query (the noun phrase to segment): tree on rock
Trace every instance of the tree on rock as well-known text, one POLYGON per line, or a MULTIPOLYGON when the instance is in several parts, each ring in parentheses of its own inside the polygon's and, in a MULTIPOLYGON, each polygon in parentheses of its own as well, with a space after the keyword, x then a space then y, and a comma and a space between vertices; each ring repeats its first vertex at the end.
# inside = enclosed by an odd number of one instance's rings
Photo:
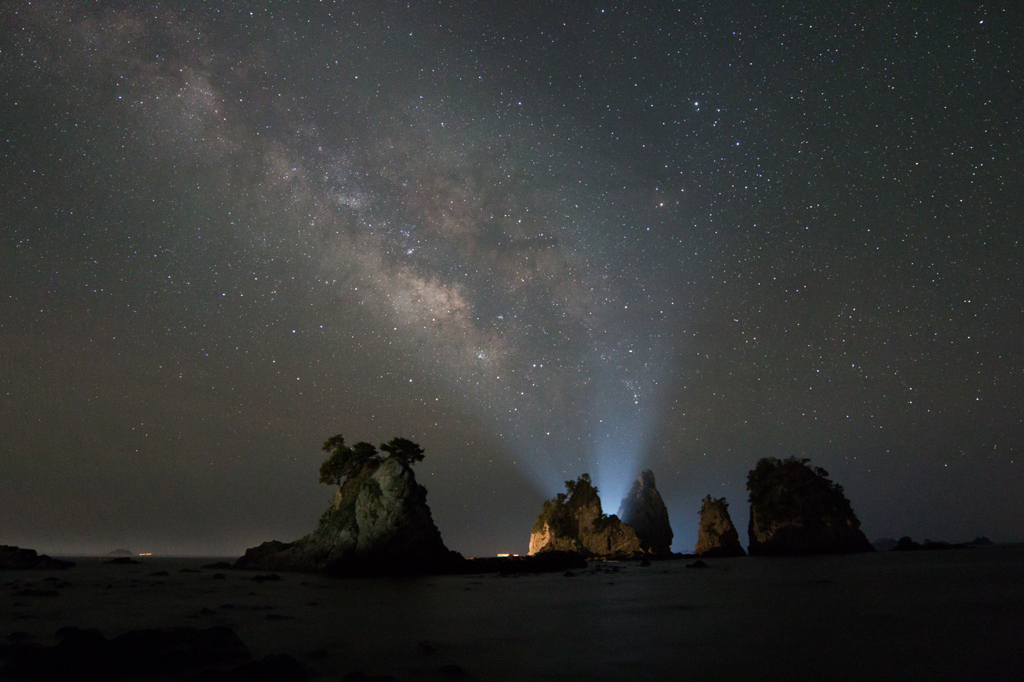
POLYGON ((422 574, 448 571, 462 563, 462 557, 446 548, 428 507, 426 488, 418 483, 410 465, 423 459, 423 449, 409 439, 395 438, 381 446, 387 456, 381 456, 373 444, 361 442, 348 447, 340 434, 327 439, 322 448, 329 455, 320 468, 320 481, 339 486, 333 499, 313 532, 291 543, 270 542, 248 550, 235 564, 240 569, 319 571, 341 575, 376 575, 400 573, 422 574))
POLYGON ((709 494, 704 498, 702 508, 699 513, 700 519, 698 534, 698 540, 693 553, 698 556, 719 557, 744 556, 745 552, 739 542, 739 535, 733 524, 728 511, 728 504, 725 498, 714 499, 709 494))
POLYGON ((345 479, 357 473, 370 462, 379 461, 377 450, 372 444, 364 442, 357 443, 351 447, 346 446, 342 435, 338 434, 328 439, 322 446, 322 450, 330 453, 328 457, 322 464, 320 468, 320 482, 340 486, 345 479))
POLYGON ((598 492, 588 474, 582 474, 577 481, 565 481, 566 493, 558 493, 555 498, 545 501, 532 530, 529 549, 531 555, 551 551, 571 551, 587 556, 614 557, 632 556, 641 553, 640 541, 633 529, 620 521, 617 516, 604 514, 598 492))
POLYGON ((387 443, 381 444, 380 449, 385 452, 392 458, 409 466, 415 463, 422 461, 424 457, 424 450, 419 445, 412 441, 401 437, 395 437, 387 443))
POLYGON ((747 486, 751 508, 748 531, 750 555, 849 553, 874 550, 860 529, 860 524, 841 486, 829 480, 827 471, 819 467, 808 467, 809 460, 791 457, 784 460, 763 457, 749 473, 747 486))

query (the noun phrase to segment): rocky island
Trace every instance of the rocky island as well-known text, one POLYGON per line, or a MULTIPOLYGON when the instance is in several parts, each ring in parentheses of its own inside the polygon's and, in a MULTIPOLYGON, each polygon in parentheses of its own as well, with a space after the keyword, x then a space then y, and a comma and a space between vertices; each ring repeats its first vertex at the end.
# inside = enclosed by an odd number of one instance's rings
POLYGON ((541 514, 537 518, 531 534, 529 549, 530 555, 553 551, 574 552, 586 557, 621 558, 636 556, 642 553, 641 542, 633 528, 623 522, 615 515, 604 515, 597 488, 592 484, 590 476, 584 472, 577 481, 565 481, 567 493, 559 493, 555 498, 545 501, 541 514))
POLYGON ((235 564, 236 568, 266 570, 319 572, 340 575, 368 575, 398 573, 433 573, 454 571, 464 561, 460 555, 445 546, 426 502, 427 490, 416 482, 411 465, 423 459, 423 449, 408 439, 396 438, 381 446, 382 455, 369 443, 361 442, 349 447, 339 434, 324 442, 323 451, 330 453, 320 470, 320 482, 338 486, 334 498, 312 533, 290 543, 271 541, 250 549, 235 564))
POLYGON ((702 508, 699 513, 700 519, 697 541, 694 552, 695 556, 710 557, 721 557, 744 556, 745 553, 740 543, 738 533, 728 512, 728 504, 724 498, 713 499, 709 494, 704 498, 702 508))
POLYGON ((670 556, 673 535, 666 506, 655 484, 655 478, 652 470, 644 470, 635 481, 620 506, 618 516, 624 523, 633 528, 640 541, 641 549, 646 553, 658 556, 670 556))
POLYGON ((833 554, 874 551, 861 529, 860 524, 842 487, 828 479, 828 472, 819 467, 808 467, 809 460, 791 457, 786 459, 764 458, 749 472, 747 486, 750 504, 750 519, 748 529, 750 555, 833 554))

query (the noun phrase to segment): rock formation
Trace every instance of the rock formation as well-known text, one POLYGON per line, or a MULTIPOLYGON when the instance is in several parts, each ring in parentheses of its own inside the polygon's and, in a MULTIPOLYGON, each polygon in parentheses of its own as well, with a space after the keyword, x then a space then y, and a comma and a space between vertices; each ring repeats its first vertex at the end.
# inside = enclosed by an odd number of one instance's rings
POLYGON ((74 567, 75 563, 51 558, 46 555, 38 555, 36 551, 12 546, 0 545, 0 569, 7 570, 34 569, 45 570, 64 569, 74 567))
POLYGON ((444 572, 453 564, 463 561, 461 556, 445 547, 426 502, 426 489, 417 483, 407 460, 394 456, 384 459, 374 456, 361 462, 341 484, 329 508, 322 516, 315 532, 291 543, 269 542, 248 550, 235 564, 236 568, 264 570, 291 570, 340 574, 423 573, 444 572))
POLYGON ((666 507, 655 484, 655 478, 652 471, 646 469, 634 482, 627 496, 623 499, 618 512, 618 517, 635 531, 640 541, 641 549, 648 553, 661 556, 670 555, 673 535, 666 507))
POLYGON ((819 467, 811 469, 807 464, 810 460, 791 458, 784 460, 763 457, 748 475, 747 488, 750 494, 749 551, 751 555, 826 554, 873 551, 841 486, 829 480, 827 472, 819 467))
POLYGON ((709 495, 704 498, 702 508, 699 513, 700 519, 697 542, 694 552, 696 556, 719 557, 744 556, 745 552, 740 543, 738 533, 731 520, 728 510, 728 504, 724 498, 714 499, 709 495))
POLYGON ((567 493, 560 493, 554 498, 545 502, 543 508, 534 525, 530 540, 529 555, 550 551, 576 552, 587 557, 629 557, 641 553, 641 543, 634 530, 614 515, 606 516, 603 512, 597 488, 593 486, 589 474, 584 474, 576 481, 565 482, 567 493))

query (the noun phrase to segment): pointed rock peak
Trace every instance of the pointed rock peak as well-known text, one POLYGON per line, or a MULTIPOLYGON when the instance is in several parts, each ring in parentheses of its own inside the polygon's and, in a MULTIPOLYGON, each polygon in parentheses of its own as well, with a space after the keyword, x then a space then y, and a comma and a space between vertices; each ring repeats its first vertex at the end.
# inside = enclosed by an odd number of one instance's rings
POLYGON ((651 470, 646 470, 641 473, 620 505, 618 515, 623 521, 634 529, 640 540, 642 549, 646 552, 657 555, 670 555, 673 535, 666 507, 656 486, 654 474, 651 470))
POLYGON ((728 504, 725 498, 714 499, 709 495, 704 498, 702 507, 699 513, 700 519, 697 544, 693 553, 698 556, 718 557, 727 556, 744 556, 745 552, 740 544, 738 532, 732 523, 728 510, 728 504))
POLYGON ((650 488, 656 490, 655 477, 652 470, 648 469, 643 471, 639 476, 634 485, 638 484, 642 488, 650 488))

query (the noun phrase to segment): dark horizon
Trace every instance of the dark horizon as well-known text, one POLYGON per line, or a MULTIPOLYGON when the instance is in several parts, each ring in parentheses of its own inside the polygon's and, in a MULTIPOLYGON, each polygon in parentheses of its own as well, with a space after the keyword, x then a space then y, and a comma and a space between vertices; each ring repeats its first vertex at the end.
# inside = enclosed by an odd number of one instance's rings
POLYGON ((266 540, 292 541, 314 529, 333 492, 317 482, 323 440, 340 432, 348 442, 410 438, 427 451, 415 470, 447 546, 468 556, 524 551, 541 504, 586 471, 612 514, 640 470, 652 469, 670 514, 677 552, 692 551, 703 496, 724 497, 746 545, 746 474, 761 457, 807 457, 844 487, 867 537, 1024 542, 1024 241, 1021 12, 987 5, 920 10, 864 4, 758 8, 739 3, 556 4, 457 3, 222 3, 214 9, 180 2, 79 4, 45 0, 0 8, 0 143, 0 542, 58 555, 128 550, 231 557, 266 540))

